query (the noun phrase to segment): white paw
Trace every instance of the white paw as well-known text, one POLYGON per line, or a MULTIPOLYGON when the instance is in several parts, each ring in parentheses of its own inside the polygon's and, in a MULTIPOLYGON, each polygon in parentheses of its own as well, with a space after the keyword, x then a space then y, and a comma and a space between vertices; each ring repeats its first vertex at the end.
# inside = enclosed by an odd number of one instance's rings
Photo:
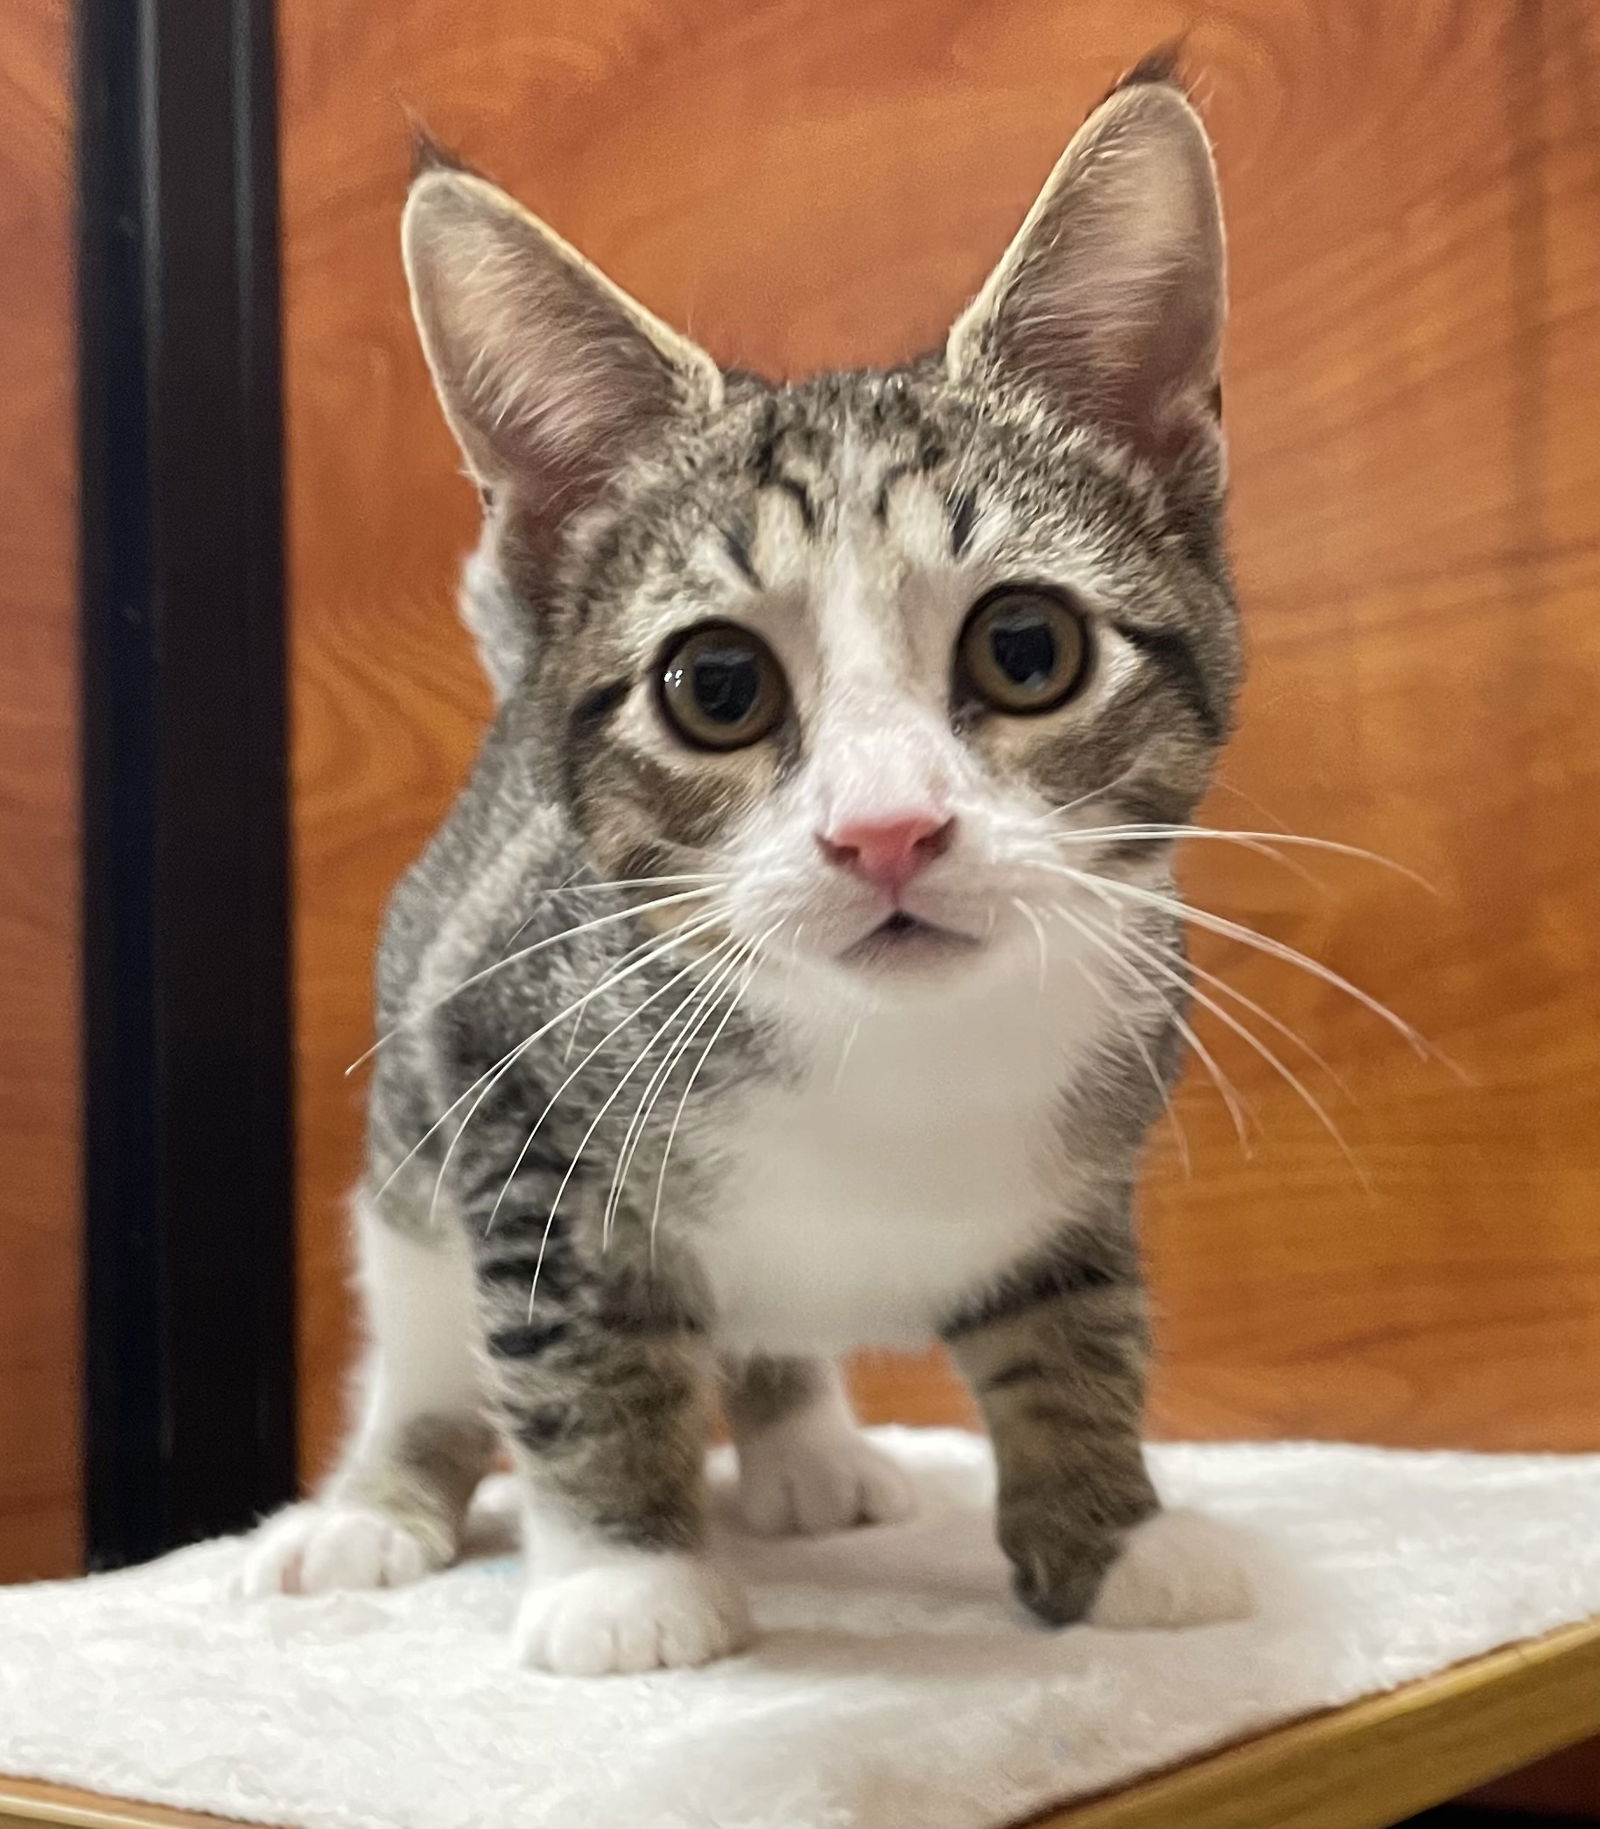
POLYGON ((516 1652, 522 1663, 560 1675, 595 1676, 699 1665, 735 1651, 748 1642, 753 1628, 743 1593, 715 1567, 685 1554, 639 1554, 536 1582, 522 1600, 515 1629, 516 1652))
POLYGON ((1247 1569, 1249 1546, 1243 1536, 1220 1522, 1196 1511, 1160 1511, 1128 1532, 1121 1554, 1106 1574, 1088 1616, 1093 1625, 1114 1628, 1175 1628, 1218 1623, 1245 1618, 1254 1610, 1254 1595, 1247 1569))
POLYGON ((749 1530, 763 1536, 814 1535, 847 1529, 857 1525, 899 1522, 911 1516, 915 1508, 913 1488, 902 1468, 854 1430, 808 1435, 780 1426, 739 1446, 739 1511, 749 1530))
POLYGON ((337 1504, 306 1503, 290 1508, 264 1524, 253 1539, 241 1576, 241 1589, 250 1599, 280 1593, 313 1595, 338 1590, 390 1587, 410 1583, 445 1565, 447 1556, 400 1520, 375 1510, 337 1504))

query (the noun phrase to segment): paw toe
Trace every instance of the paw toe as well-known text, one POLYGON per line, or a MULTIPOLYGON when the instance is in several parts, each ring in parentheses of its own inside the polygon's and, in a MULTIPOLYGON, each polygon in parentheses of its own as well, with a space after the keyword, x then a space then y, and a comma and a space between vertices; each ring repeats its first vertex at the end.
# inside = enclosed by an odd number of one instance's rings
POLYGON ((740 1513, 751 1532, 766 1536, 825 1534, 861 1525, 900 1522, 914 1511, 914 1491, 902 1468, 861 1437, 847 1436, 835 1442, 778 1445, 770 1449, 755 1444, 742 1456, 739 1493, 740 1513))
POLYGON ((528 1592, 519 1611, 515 1639, 519 1662, 559 1675, 596 1676, 700 1665, 736 1650, 749 1639, 750 1621, 743 1594, 717 1570, 686 1556, 662 1555, 587 1569, 535 1584, 528 1592))
POLYGON ((1248 1547, 1241 1536, 1219 1521, 1197 1512, 1176 1510, 1156 1513, 1128 1533, 1120 1554, 1106 1574, 1087 1616, 1097 1626, 1116 1628, 1175 1628, 1221 1623, 1247 1617, 1253 1609, 1254 1598, 1248 1563, 1248 1547))
POLYGON ((340 1505, 308 1504, 292 1508, 262 1528, 248 1556, 240 1582, 245 1596, 257 1598, 276 1593, 314 1594, 409 1584, 441 1566, 445 1559, 404 1521, 374 1510, 340 1505))

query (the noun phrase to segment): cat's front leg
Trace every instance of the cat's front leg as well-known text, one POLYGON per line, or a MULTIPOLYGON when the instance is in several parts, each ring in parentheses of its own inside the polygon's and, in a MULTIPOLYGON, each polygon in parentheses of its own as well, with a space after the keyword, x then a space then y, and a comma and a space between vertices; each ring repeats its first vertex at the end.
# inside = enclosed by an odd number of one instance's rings
POLYGON ((1067 1237, 1052 1253, 1025 1267, 948 1322, 945 1336, 985 1415, 998 1465, 998 1539, 1011 1562, 1017 1596, 1044 1622, 1059 1626, 1083 1619, 1110 1626, 1182 1626, 1238 1617, 1249 1609, 1249 1587, 1234 1542, 1208 1519, 1162 1510, 1146 1470, 1141 1441, 1146 1336, 1143 1301, 1133 1250, 1121 1240, 1067 1237))
POLYGON ((529 1665, 564 1674, 596 1675, 700 1664, 736 1650, 750 1635, 749 1611, 740 1589, 708 1558, 704 1460, 708 1431, 709 1354, 693 1322, 652 1286, 581 1264, 563 1233, 544 1241, 542 1213, 503 1213, 477 1259, 485 1354, 495 1412, 512 1449, 523 1489, 527 1584, 515 1626, 518 1654, 529 1665))
POLYGON ((245 1593, 256 1596, 400 1585, 444 1566, 456 1557, 469 1500, 496 1455, 496 1437, 487 1419, 473 1347, 473 1287, 468 1250, 455 1230, 431 1231, 398 1199, 394 1215, 384 1213, 371 1192, 355 1203, 355 1229, 370 1344, 359 1420, 334 1472, 316 1497, 267 1521, 250 1545, 240 1581, 245 1593))

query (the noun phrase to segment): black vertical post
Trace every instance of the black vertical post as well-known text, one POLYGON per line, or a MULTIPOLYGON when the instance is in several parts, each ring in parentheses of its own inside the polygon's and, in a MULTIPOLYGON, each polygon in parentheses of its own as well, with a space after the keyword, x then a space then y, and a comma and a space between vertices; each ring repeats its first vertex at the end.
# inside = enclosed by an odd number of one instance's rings
POLYGON ((274 49, 271 0, 79 0, 78 57, 80 424, 83 681, 87 1537, 94 1566, 133 1562, 184 1540, 242 1526, 293 1490, 294 1430, 283 577, 274 49))

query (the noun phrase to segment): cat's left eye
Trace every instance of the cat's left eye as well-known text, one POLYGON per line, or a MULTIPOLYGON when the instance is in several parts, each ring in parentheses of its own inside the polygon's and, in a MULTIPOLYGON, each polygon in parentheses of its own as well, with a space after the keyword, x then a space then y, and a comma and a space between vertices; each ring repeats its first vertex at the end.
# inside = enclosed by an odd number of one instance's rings
POLYGON ((989 592, 972 608, 957 646, 958 679, 965 691, 993 708, 1014 715, 1034 715, 1058 708, 1079 688, 1089 672, 1090 642, 1082 615, 1072 604, 1050 591, 1030 586, 1004 585, 989 592))
POLYGON ((659 699, 666 720, 694 747, 722 751, 748 747, 768 735, 780 721, 788 705, 788 686, 778 661, 760 637, 734 623, 706 623, 686 634, 665 655, 659 678, 659 699))

